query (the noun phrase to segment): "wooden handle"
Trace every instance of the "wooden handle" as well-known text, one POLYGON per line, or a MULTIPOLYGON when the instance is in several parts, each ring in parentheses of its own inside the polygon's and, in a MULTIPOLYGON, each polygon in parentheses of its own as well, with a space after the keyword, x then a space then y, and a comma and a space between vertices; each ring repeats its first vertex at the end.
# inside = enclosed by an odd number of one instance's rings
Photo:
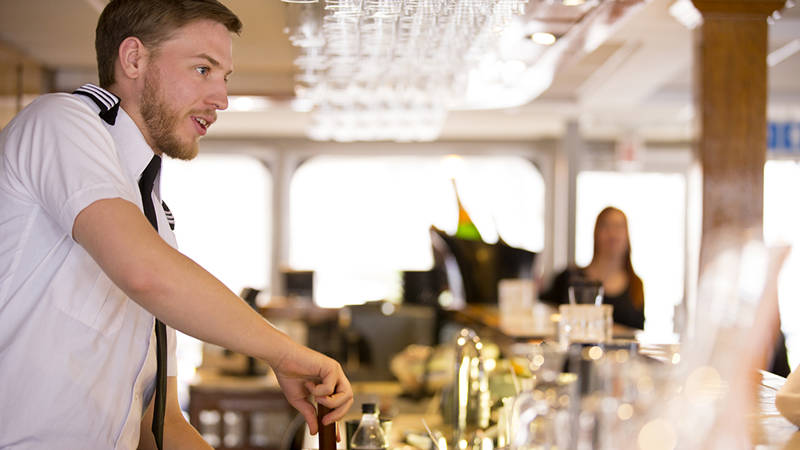
POLYGON ((336 450, 336 433, 335 422, 328 425, 323 425, 322 420, 324 416, 330 412, 330 408, 318 403, 317 406, 317 416, 319 443, 319 450, 336 450))

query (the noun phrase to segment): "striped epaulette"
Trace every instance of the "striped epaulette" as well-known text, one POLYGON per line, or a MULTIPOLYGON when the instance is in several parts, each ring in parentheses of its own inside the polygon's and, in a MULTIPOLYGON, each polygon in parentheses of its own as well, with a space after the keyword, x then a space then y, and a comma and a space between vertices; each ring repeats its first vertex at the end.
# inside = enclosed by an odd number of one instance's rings
POLYGON ((174 231, 175 227, 175 220, 173 215, 171 211, 168 207, 166 203, 162 200, 162 207, 165 213, 170 229, 174 231))
POLYGON ((110 125, 114 125, 120 104, 120 100, 117 96, 106 90, 90 83, 87 83, 74 91, 73 94, 86 96, 90 98, 100 109, 99 115, 104 121, 110 125))

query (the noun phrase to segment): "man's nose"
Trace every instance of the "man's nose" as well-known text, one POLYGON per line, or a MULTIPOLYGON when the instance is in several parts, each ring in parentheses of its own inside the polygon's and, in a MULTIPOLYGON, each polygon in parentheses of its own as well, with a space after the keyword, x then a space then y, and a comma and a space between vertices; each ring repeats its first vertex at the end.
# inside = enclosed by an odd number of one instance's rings
POLYGON ((213 104, 216 110, 223 110, 227 109, 228 105, 228 101, 227 84, 223 81, 218 82, 220 83, 215 83, 215 87, 209 96, 209 103, 213 104))

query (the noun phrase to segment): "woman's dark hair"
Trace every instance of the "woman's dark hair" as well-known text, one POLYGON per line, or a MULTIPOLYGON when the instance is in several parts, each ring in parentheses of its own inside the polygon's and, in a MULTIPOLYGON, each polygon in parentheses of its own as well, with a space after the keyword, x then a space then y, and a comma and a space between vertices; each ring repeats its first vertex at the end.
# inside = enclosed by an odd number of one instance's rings
POLYGON ((595 223, 594 232, 594 251, 593 258, 596 257, 598 250, 598 236, 600 223, 604 220, 607 215, 614 213, 618 213, 623 217, 625 225, 626 236, 625 269, 628 275, 629 281, 631 299, 634 306, 641 311, 644 306, 644 292, 643 283, 640 277, 634 271, 631 260, 631 251, 630 238, 627 218, 623 211, 617 208, 609 206, 603 209, 598 215, 595 223))

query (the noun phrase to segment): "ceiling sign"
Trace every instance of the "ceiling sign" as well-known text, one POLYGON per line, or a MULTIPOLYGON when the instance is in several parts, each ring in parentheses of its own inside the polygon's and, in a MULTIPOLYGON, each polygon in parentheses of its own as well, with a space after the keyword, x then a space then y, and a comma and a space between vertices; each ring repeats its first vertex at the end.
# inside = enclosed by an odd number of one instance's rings
POLYGON ((777 122, 769 121, 767 125, 767 152, 773 155, 795 155, 800 156, 800 122, 777 122))

